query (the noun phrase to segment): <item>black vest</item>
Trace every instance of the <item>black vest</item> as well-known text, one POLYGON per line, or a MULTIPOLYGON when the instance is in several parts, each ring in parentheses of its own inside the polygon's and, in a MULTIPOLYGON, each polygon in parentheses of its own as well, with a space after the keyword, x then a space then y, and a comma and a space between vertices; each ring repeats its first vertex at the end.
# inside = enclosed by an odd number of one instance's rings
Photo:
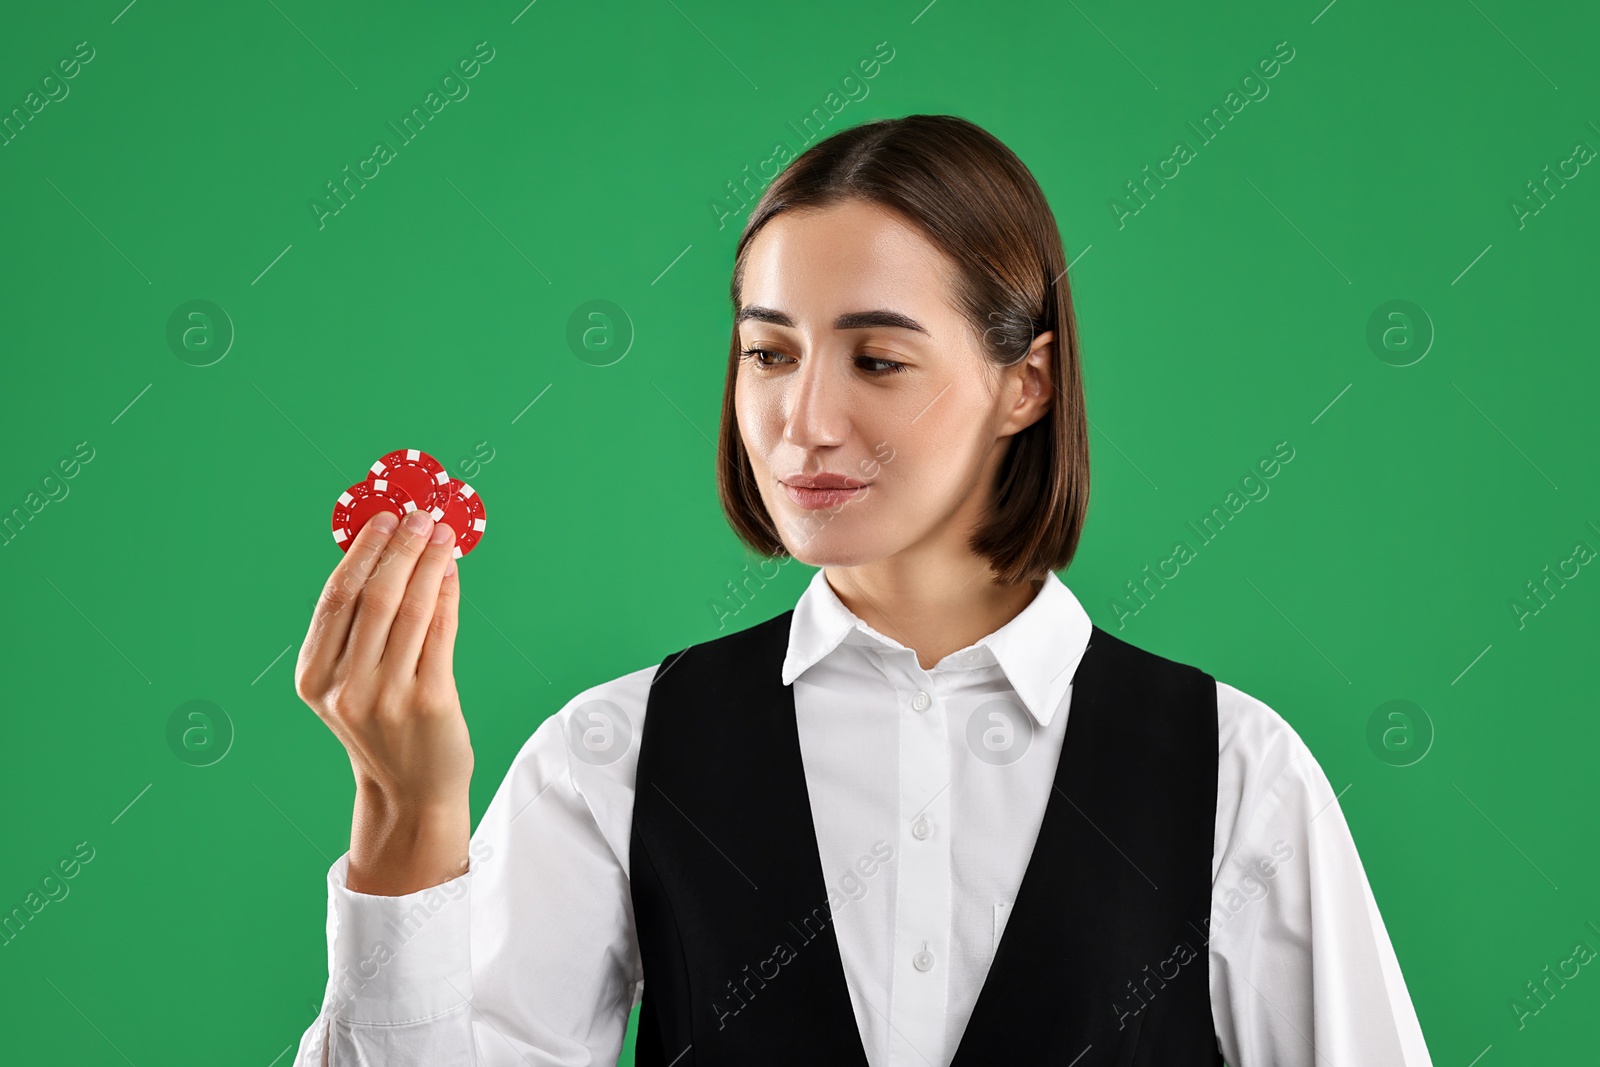
MULTIPOLYGON (((1137 648, 1095 626, 1073 680, 1065 738, 1036 842, 1000 942, 951 1066, 1056 1064, 1084 1067, 1219 1067, 1222 1062, 1210 1008, 1207 942, 1218 765, 1216 690, 1212 676, 1137 648)), ((798 737, 792 687, 780 683, 793 609, 763 623, 688 648, 665 658, 653 679, 640 744, 630 845, 631 895, 645 979, 634 1062, 641 1067, 865 1067, 867 1062, 842 966, 814 829, 798 737)))

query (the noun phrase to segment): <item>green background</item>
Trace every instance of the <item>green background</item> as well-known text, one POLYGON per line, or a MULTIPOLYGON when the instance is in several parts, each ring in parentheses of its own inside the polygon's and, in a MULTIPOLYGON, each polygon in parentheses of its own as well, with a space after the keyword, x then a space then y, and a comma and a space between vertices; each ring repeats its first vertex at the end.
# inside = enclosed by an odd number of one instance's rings
MULTIPOLYGON (((1032 168, 1061 222, 1080 321, 1093 435, 1094 494, 1078 560, 1063 576, 1101 626, 1261 697, 1301 732, 1341 796, 1437 1064, 1541 1064, 1590 1058, 1600 1033, 1600 977, 1590 966, 1520 1028, 1510 1002, 1581 941, 1600 948, 1595 692, 1600 569, 1590 564, 1520 623, 1512 602, 1582 545, 1599 547, 1594 292, 1600 177, 1589 164, 1520 223, 1513 199, 1600 134, 1593 7, 1466 3, 1013 4, 534 3, 424 5, 112 1, 11 7, 0 40, 0 109, 9 112, 85 39, 95 56, 0 152, 4 470, 0 511, 21 507, 80 441, 95 455, 0 551, 6 683, 0 907, 9 912, 82 840, 96 855, 0 954, 7 1062, 286 1065, 324 990, 325 867, 347 847, 353 785, 343 749, 292 691, 293 660, 335 550, 326 525, 332 499, 384 450, 417 446, 470 469, 494 522, 469 560, 456 667, 477 756, 475 818, 532 729, 578 691, 719 633, 713 603, 748 561, 716 505, 713 456, 730 319, 726 293, 740 208, 720 228, 712 205, 781 143, 804 149, 791 123, 823 107, 830 132, 876 117, 953 112, 990 128, 1032 168), (496 52, 468 87, 321 229, 309 204, 483 40, 496 52), (1296 451, 1269 487, 1119 629, 1117 598, 1283 440, 1296 451), (168 347, 167 320, 191 299, 220 305, 237 335, 224 359, 198 368, 168 347), (197 768, 168 748, 168 718, 191 699, 221 706, 236 734, 223 759, 197 768), (1368 740, 1368 720, 1391 699, 1426 710, 1426 755, 1406 767, 1368 740), (1211 144, 1189 129, 1286 40, 1296 54, 1211 144), (1121 226, 1111 201, 1183 138, 1196 157, 1121 226), (589 300, 614 302, 619 359, 569 347, 568 320, 589 300), (882 41, 894 56, 834 115, 828 96, 882 41), (1385 346, 1368 344, 1369 320, 1392 299, 1422 308, 1385 346)), ((811 569, 785 569, 736 620, 741 627, 791 608, 811 569)))

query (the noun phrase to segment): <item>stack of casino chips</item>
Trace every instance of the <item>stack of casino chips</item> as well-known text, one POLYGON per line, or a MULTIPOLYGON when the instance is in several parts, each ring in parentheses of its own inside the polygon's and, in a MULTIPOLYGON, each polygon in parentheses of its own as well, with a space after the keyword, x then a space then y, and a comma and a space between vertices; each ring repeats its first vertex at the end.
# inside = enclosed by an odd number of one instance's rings
POLYGON ((365 480, 348 488, 335 503, 332 519, 333 538, 344 552, 362 527, 374 516, 386 510, 400 518, 413 511, 424 510, 437 522, 446 522, 457 536, 453 554, 458 559, 471 551, 482 538, 486 524, 484 503, 468 483, 450 477, 441 463, 423 451, 403 448, 386 454, 373 464, 365 480))

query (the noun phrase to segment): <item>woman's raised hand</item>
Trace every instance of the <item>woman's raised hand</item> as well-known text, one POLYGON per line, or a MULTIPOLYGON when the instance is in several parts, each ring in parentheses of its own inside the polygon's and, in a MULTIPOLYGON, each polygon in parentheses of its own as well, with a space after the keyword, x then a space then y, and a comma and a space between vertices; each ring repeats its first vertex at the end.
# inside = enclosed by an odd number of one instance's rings
POLYGON ((377 515, 362 528, 324 586, 299 655, 295 675, 296 691, 337 736, 348 752, 357 787, 346 887, 374 895, 401 895, 442 883, 467 871, 470 832, 469 786, 474 758, 453 675, 453 654, 458 622, 460 575, 452 555, 456 532, 416 510, 402 522, 387 514, 377 515))

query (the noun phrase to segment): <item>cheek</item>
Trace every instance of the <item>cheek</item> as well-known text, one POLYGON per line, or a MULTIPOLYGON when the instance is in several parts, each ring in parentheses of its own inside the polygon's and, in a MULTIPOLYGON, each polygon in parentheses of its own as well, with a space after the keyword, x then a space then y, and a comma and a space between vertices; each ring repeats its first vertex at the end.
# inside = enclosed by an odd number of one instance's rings
POLYGON ((968 464, 972 453, 974 421, 980 417, 977 413, 957 410, 948 395, 928 407, 913 423, 908 417, 886 424, 880 436, 888 442, 887 448, 893 448, 898 458, 889 465, 901 459, 915 460, 905 467, 918 467, 923 476, 936 481, 943 481, 959 474, 968 464))
POLYGON ((741 375, 735 386, 735 415, 740 435, 753 467, 758 472, 766 471, 767 457, 781 438, 782 430, 782 418, 773 392, 754 385, 741 375))
POLYGON ((975 490, 985 461, 977 428, 987 416, 983 411, 965 409, 957 410, 955 404, 942 411, 939 406, 951 398, 947 395, 912 425, 902 420, 872 440, 888 442, 877 450, 885 482, 935 508, 942 509, 957 505, 975 490))

